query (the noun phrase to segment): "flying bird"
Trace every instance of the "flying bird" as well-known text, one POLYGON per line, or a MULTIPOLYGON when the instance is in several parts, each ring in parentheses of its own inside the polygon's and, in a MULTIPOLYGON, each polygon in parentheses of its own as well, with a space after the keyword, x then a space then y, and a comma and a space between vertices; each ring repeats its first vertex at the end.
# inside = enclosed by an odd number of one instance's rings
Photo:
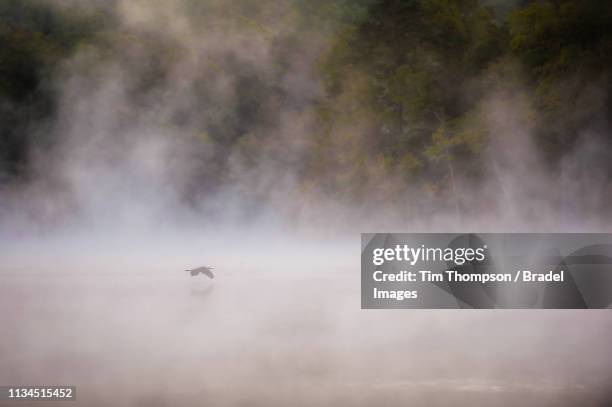
POLYGON ((190 272, 191 277, 196 276, 201 273, 207 276, 212 279, 214 279, 214 274, 212 273, 213 267, 203 266, 202 267, 194 268, 196 269, 186 270, 186 271, 190 272))

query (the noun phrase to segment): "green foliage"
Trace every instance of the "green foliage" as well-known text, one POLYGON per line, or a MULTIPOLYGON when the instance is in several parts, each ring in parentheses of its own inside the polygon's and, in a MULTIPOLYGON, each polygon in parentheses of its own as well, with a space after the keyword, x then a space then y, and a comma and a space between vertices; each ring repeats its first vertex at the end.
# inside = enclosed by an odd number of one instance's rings
POLYGON ((411 182, 438 190, 448 182, 448 174, 440 170, 445 162, 452 162, 458 177, 469 176, 482 172, 480 168, 487 165, 481 157, 488 140, 487 125, 480 113, 481 104, 491 92, 521 87, 530 90, 535 108, 529 115, 540 144, 553 163, 568 150, 588 126, 606 125, 612 115, 610 67, 612 63, 612 3, 598 0, 592 1, 554 0, 501 2, 493 0, 379 0, 369 4, 367 17, 343 28, 322 60, 319 67, 327 91, 322 110, 338 125, 325 127, 326 138, 337 138, 336 128, 342 129, 343 139, 347 139, 345 123, 363 122, 361 130, 353 128, 353 145, 363 149, 366 162, 374 168, 378 155, 385 157, 385 168, 407 175, 411 182))
POLYGON ((570 149, 584 129, 612 115, 612 110, 608 96, 612 91, 609 72, 612 65, 612 2, 599 0, 546 0, 530 3, 525 7, 514 11, 509 18, 512 50, 529 70, 535 86, 534 97, 541 116, 538 132, 542 144, 551 155, 557 156, 570 149))
MULTIPOLYGON (((340 33, 333 47, 329 51, 320 68, 328 90, 327 109, 339 116, 351 116, 352 106, 358 103, 373 123, 366 127, 368 142, 363 144, 371 156, 382 154, 386 159, 386 167, 398 172, 415 182, 420 178, 425 184, 438 177, 438 182, 446 182, 447 176, 439 171, 439 158, 450 154, 466 162, 475 159, 484 142, 484 132, 467 123, 480 99, 474 95, 473 84, 490 64, 503 54, 506 34, 498 25, 493 11, 474 0, 386 0, 373 3, 366 19, 340 33), (356 87, 355 78, 359 78, 360 86, 356 87), (472 92, 471 99, 465 97, 472 92)), ((331 129, 327 137, 337 137, 331 129)))
MULTIPOLYGON (((612 63, 612 2, 599 0, 247 0, 179 0, 174 6, 184 8, 189 27, 205 41, 217 41, 220 33, 227 34, 232 44, 255 38, 252 44, 265 44, 264 63, 245 52, 219 46, 207 53, 191 78, 187 97, 192 105, 207 107, 195 115, 189 108, 169 108, 150 120, 161 126, 188 126, 211 154, 207 159, 207 177, 221 183, 230 157, 240 156, 248 167, 268 159, 291 160, 278 149, 276 155, 260 154, 271 130, 281 127, 281 111, 306 116, 312 111, 315 125, 306 132, 297 132, 309 150, 300 167, 303 185, 311 190, 315 184, 348 200, 380 188, 381 197, 388 198, 398 189, 387 187, 390 178, 439 197, 449 190, 449 171, 458 179, 478 176, 487 164, 483 158, 489 135, 481 112, 487 96, 499 89, 524 88, 529 94, 529 113, 524 115, 551 161, 563 157, 585 129, 609 124, 612 113, 610 67, 612 63), (286 84, 296 69, 302 74, 312 68, 301 66, 324 44, 313 69, 322 86, 322 94, 299 95, 286 84), (219 83, 232 88, 228 91, 220 90, 219 83)), ((39 0, 5 0, 0 3, 0 173, 23 174, 27 168, 29 147, 46 143, 44 126, 53 119, 58 101, 53 78, 64 61, 79 50, 93 50, 94 56, 82 70, 93 76, 105 67, 103 61, 119 61, 131 70, 126 93, 138 107, 172 87, 173 66, 191 56, 189 46, 160 29, 126 30, 108 13, 50 6, 51 2, 39 0)))

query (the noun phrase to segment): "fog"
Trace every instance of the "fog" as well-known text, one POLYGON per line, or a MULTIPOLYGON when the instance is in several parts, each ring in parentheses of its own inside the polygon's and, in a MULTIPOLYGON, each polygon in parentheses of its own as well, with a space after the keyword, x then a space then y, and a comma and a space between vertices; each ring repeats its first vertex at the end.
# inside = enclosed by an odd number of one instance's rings
MULTIPOLYGON (((531 130, 521 89, 495 91, 481 104, 486 123, 496 136, 486 154, 493 164, 490 176, 479 182, 457 180, 471 210, 459 215, 448 202, 430 201, 430 216, 406 215, 414 191, 400 185, 396 173, 381 173, 368 202, 347 201, 325 192, 324 179, 304 183, 302 175, 312 153, 312 134, 317 126, 313 110, 323 90, 313 66, 326 46, 328 31, 306 30, 284 47, 279 64, 278 43, 295 38, 300 19, 281 1, 246 19, 218 19, 234 9, 216 11, 198 25, 181 1, 128 1, 109 2, 55 1, 53 7, 104 8, 117 18, 116 32, 78 49, 53 76, 60 106, 54 120, 30 131, 47 133, 59 142, 33 146, 29 178, 0 188, 0 383, 9 385, 77 385, 77 403, 90 406, 248 405, 253 406, 312 405, 532 405, 545 406, 602 405, 609 401, 612 378, 612 316, 608 310, 360 310, 360 232, 608 232, 610 189, 597 164, 609 161, 612 150, 604 140, 607 133, 587 134, 565 160, 562 173, 550 169, 531 147, 531 130), (227 149, 200 130, 232 123, 247 127, 243 140, 227 149), (227 111, 239 106, 249 87, 262 85, 259 111, 234 118, 227 111), (184 270, 203 265, 214 266, 215 280, 190 276, 184 270), (281 75, 281 90, 267 90, 266 80, 281 75), (397 191, 399 204, 384 202, 382 191, 397 191), (163 80, 149 82, 147 77, 162 70, 163 80)), ((356 132, 364 117, 343 129, 356 132)))

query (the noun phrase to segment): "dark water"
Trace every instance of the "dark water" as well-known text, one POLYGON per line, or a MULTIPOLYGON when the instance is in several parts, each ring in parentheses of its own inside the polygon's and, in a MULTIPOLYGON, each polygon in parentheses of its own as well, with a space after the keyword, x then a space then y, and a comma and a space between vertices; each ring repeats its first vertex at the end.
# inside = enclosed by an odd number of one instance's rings
POLYGON ((360 310, 359 277, 357 273, 219 272, 216 279, 192 278, 180 272, 89 273, 78 270, 51 273, 26 271, 0 273, 0 384, 31 385, 76 384, 78 402, 47 402, 54 406, 161 406, 186 405, 227 406, 348 405, 519 406, 600 406, 611 400, 608 386, 612 381, 612 311, 494 311, 360 310))

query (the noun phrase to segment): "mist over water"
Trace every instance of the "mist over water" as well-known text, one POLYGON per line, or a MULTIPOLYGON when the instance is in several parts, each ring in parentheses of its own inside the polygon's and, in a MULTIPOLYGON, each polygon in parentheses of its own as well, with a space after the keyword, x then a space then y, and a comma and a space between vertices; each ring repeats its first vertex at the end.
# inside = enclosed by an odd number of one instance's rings
MULTIPOLYGON (((32 146, 28 177, 0 186, 0 383, 20 385, 76 384, 78 404, 131 406, 210 405, 505 405, 596 406, 609 401, 612 372, 612 315, 606 310, 490 310, 360 310, 360 232, 608 232, 611 189, 604 169, 612 154, 607 130, 586 134, 564 160, 561 171, 546 164, 534 148, 523 91, 493 91, 480 107, 494 138, 484 154, 491 160, 490 174, 479 180, 456 180, 465 202, 459 217, 451 201, 431 199, 423 212, 415 212, 410 202, 421 199, 417 190, 401 184, 396 171, 376 173, 362 185, 372 190, 367 201, 338 198, 322 177, 304 180, 314 157, 318 120, 314 113, 325 90, 315 67, 339 22, 326 22, 323 29, 301 30, 306 24, 288 2, 270 1, 258 8, 246 1, 235 9, 211 2, 133 1, 51 1, 52 7, 102 11, 113 16, 111 29, 79 48, 54 72, 53 83, 59 102, 55 119, 30 131, 47 133, 54 143, 32 146), (215 279, 192 278, 183 270, 204 265, 215 266, 215 279), (228 141, 227 123, 242 139, 228 141), (393 203, 385 200, 389 193, 396 194, 393 203)), ((360 132, 366 116, 335 131, 360 132)))

